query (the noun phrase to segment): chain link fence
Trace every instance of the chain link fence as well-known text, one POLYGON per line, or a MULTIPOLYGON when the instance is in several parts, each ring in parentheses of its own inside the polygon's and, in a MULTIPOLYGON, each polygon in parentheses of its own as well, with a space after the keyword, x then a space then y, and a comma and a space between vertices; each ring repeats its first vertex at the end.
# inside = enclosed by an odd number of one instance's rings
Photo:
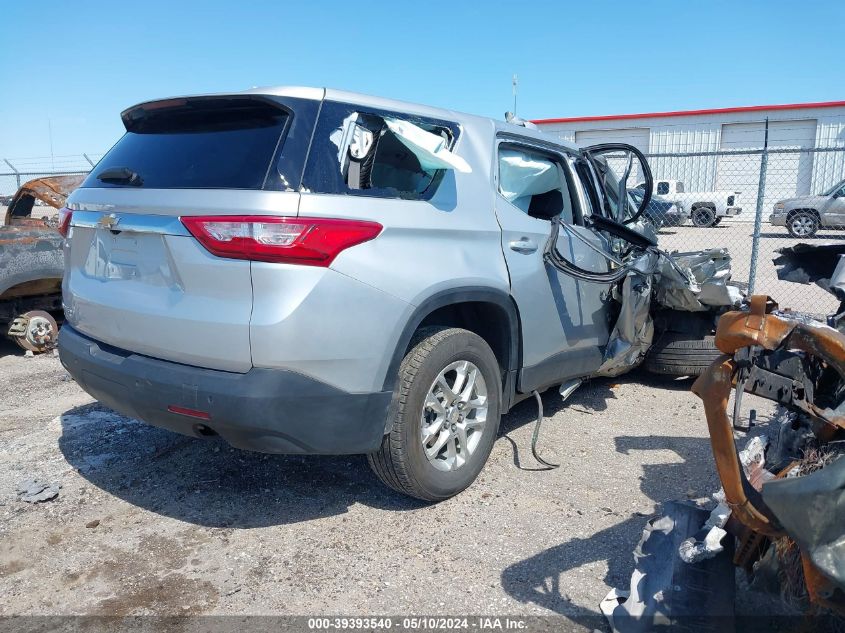
POLYGON ((0 197, 8 197, 14 194, 23 183, 36 178, 60 175, 78 175, 88 173, 102 156, 101 154, 84 153, 80 154, 18 159, 0 158, 0 197))
POLYGON ((778 280, 773 260, 779 249, 814 240, 841 240, 845 236, 845 200, 845 147, 811 148, 765 148, 707 152, 683 152, 646 154, 654 175, 654 202, 649 206, 658 219, 660 247, 670 251, 689 251, 718 247, 726 247, 733 258, 733 281, 748 285, 749 292, 772 295, 782 306, 822 316, 837 310, 838 301, 816 285, 805 286, 778 280))
MULTIPOLYGON (((845 236, 845 210, 845 147, 807 148, 763 148, 725 151, 679 152, 646 154, 654 176, 653 200, 647 213, 659 225, 659 244, 665 250, 685 252, 717 247, 727 247, 733 259, 733 279, 753 292, 772 295, 783 307, 821 315, 833 312, 839 305, 832 296, 814 285, 804 286, 778 280, 773 260, 780 248, 812 240, 841 240, 845 236)), ((21 184, 34 178, 54 175, 87 173, 102 155, 80 154, 43 159, 0 160, 0 196, 11 196, 21 184)), ((634 173, 627 183, 633 188, 640 183, 634 173)))

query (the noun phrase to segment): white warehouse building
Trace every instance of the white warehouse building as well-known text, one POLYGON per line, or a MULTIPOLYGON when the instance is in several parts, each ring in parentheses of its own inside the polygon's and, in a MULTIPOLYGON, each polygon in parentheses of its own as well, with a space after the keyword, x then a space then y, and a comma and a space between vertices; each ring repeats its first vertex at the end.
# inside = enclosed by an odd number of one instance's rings
POLYGON ((683 181, 686 191, 741 190, 743 213, 736 219, 753 221, 761 168, 761 153, 725 155, 717 153, 741 150, 758 150, 763 147, 767 118, 769 150, 763 215, 766 219, 775 200, 822 192, 845 178, 845 101, 828 102, 599 116, 541 119, 532 121, 544 131, 563 140, 584 145, 612 142, 623 142, 633 145, 647 155, 656 179, 671 179, 683 181), (818 148, 839 148, 843 151, 810 151, 818 148))

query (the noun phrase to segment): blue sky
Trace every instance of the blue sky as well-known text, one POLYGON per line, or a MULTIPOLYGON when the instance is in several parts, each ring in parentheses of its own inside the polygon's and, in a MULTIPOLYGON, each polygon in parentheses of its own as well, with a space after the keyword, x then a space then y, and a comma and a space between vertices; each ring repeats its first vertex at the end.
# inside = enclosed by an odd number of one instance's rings
POLYGON ((0 40, 0 158, 49 157, 51 126, 54 155, 104 152, 122 134, 119 112, 133 103, 155 97, 283 84, 331 86, 499 117, 512 106, 511 75, 520 75, 518 114, 527 118, 604 114, 845 99, 841 26, 845 21, 845 3, 760 1, 500 2, 428 1, 424 2, 306 1, 140 0, 136 2, 5 2, 2 12, 4 34, 0 40))

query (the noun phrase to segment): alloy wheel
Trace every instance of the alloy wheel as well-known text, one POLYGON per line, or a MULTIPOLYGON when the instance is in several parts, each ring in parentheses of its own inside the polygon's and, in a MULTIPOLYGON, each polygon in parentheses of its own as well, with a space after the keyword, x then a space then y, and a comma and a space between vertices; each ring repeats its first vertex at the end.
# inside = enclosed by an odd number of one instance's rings
POLYGON ((470 361, 460 360, 449 364, 439 373, 427 393, 421 417, 421 437, 423 449, 429 462, 439 470, 452 471, 463 467, 479 445, 487 419, 488 401, 487 385, 479 368, 470 361))
POLYGON ((812 235, 815 229, 815 222, 813 218, 804 214, 799 214, 792 218, 790 225, 793 234, 798 237, 804 237, 812 235))

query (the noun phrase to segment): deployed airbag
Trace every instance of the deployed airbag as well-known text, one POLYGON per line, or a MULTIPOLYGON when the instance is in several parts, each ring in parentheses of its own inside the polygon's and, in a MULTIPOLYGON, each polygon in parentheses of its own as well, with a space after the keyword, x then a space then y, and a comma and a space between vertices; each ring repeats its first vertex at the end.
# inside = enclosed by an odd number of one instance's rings
POLYGON ((542 194, 560 188, 561 184, 561 177, 558 167, 553 161, 534 156, 529 156, 520 151, 501 148, 499 155, 499 188, 503 196, 510 202, 526 210, 532 196, 542 194), (524 204, 519 203, 524 200, 524 204))
POLYGON ((430 172, 442 169, 452 169, 462 173, 471 173, 471 168, 465 160, 448 149, 446 140, 440 136, 427 131, 420 127, 407 121, 391 118, 384 118, 385 123, 390 131, 396 136, 401 143, 414 153, 423 169, 430 172))

